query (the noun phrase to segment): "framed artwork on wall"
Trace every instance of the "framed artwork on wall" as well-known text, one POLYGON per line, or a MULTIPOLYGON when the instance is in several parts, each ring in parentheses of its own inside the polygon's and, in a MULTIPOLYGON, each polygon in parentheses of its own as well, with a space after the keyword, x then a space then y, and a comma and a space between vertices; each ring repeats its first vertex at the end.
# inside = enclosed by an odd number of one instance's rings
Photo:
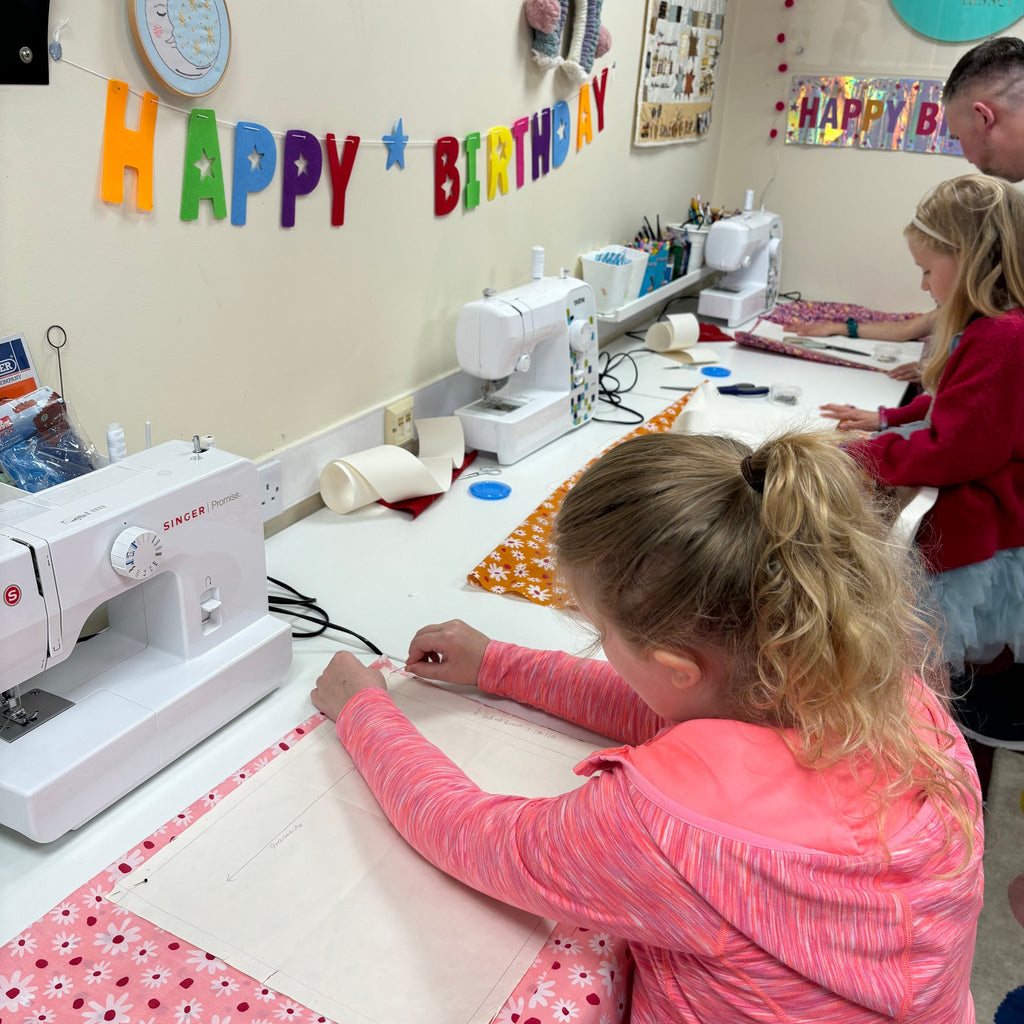
POLYGON ((726 0, 647 0, 643 54, 638 85, 633 144, 637 146, 657 146, 701 140, 710 131, 712 102, 724 31, 726 0))
POLYGON ((204 96, 213 91, 221 81, 227 69, 231 42, 230 22, 225 0, 127 0, 130 24, 135 45, 149 72, 156 81, 177 94, 194 98, 204 96))

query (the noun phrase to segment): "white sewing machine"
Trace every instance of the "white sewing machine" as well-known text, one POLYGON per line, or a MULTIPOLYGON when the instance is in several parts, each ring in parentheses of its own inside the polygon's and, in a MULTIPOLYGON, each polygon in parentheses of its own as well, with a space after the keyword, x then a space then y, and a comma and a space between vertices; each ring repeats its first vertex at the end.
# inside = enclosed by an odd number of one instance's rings
POLYGON ((216 449, 202 450, 195 444, 172 441, 138 453, 69 482, 0 504, 0 822, 39 842, 48 842, 81 825, 275 688, 291 662, 290 625, 269 615, 258 473, 252 462, 216 449))
POLYGON ((590 286, 565 274, 555 279, 538 275, 535 264, 535 277, 525 285, 498 293, 486 289, 483 299, 470 302, 460 312, 456 326, 457 359, 463 371, 482 380, 483 398, 455 410, 462 424, 467 446, 496 454, 499 463, 511 464, 593 417, 598 397, 598 342, 595 321, 595 299, 590 286))
POLYGON ((705 288, 699 293, 698 314, 723 319, 731 327, 772 310, 777 300, 780 280, 782 227, 780 218, 774 213, 751 210, 753 193, 748 190, 744 212, 716 221, 710 226, 705 247, 705 263, 711 268, 726 271, 714 287, 705 288))

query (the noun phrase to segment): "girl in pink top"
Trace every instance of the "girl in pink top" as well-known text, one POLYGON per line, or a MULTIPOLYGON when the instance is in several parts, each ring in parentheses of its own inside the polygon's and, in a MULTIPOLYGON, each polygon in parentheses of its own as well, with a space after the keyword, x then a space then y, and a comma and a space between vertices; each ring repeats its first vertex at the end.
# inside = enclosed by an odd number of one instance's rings
POLYGON ((382 677, 347 654, 337 654, 317 681, 312 702, 336 721, 338 735, 396 828, 432 863, 471 886, 532 913, 617 934, 628 940, 635 963, 631 1017, 634 1024, 756 1022, 972 1024, 969 978, 982 891, 980 797, 969 753, 948 715, 941 679, 926 672, 928 631, 913 610, 914 567, 904 549, 889 550, 883 518, 870 505, 858 468, 830 435, 789 433, 752 450, 733 438, 658 433, 624 441, 586 471, 564 499, 553 530, 557 564, 580 609, 597 631, 607 662, 498 644, 458 621, 425 627, 412 639, 407 668, 421 676, 516 698, 614 738, 621 745, 595 753, 576 769, 590 778, 577 790, 554 798, 530 799, 483 792, 411 726, 389 698, 382 677))

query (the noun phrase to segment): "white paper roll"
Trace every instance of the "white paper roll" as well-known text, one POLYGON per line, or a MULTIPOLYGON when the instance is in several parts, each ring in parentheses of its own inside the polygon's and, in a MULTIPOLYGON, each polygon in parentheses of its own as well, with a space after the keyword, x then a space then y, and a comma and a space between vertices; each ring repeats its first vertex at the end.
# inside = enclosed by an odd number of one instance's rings
POLYGON ((446 491, 450 488, 453 469, 462 464, 465 456, 464 441, 461 422, 456 416, 414 421, 419 439, 419 457, 397 445, 380 445, 331 462, 321 471, 320 492, 326 506, 338 513, 346 513, 381 499, 391 503, 446 491))
POLYGON ((666 319, 654 323, 648 330, 645 336, 645 345, 650 351, 665 352, 690 348, 698 342, 700 330, 698 321, 693 314, 686 313, 669 315, 666 319))

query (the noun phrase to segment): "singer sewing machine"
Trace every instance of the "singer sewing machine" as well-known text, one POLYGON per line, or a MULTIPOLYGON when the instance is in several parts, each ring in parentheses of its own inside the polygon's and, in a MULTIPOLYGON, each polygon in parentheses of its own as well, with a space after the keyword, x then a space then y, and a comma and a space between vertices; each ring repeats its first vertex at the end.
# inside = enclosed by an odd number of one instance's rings
POLYGON ((36 494, 24 494, 0 506, 0 822, 37 841, 48 842, 81 825, 277 687, 291 663, 290 625, 269 615, 257 470, 252 462, 216 449, 203 450, 196 444, 173 440, 36 494))
POLYGON ((780 218, 776 214, 749 209, 753 194, 748 192, 747 208, 740 214, 716 221, 710 226, 705 247, 705 263, 711 268, 726 271, 715 286, 703 289, 698 299, 698 314, 725 320, 730 328, 772 310, 777 300, 780 280, 782 227, 780 218))
POLYGON ((511 464, 592 418, 598 398, 597 372, 598 348, 595 299, 590 285, 564 274, 557 278, 536 275, 526 285, 498 293, 486 289, 483 299, 470 302, 460 312, 456 326, 457 359, 463 371, 482 380, 482 398, 457 410, 468 447, 495 453, 500 464, 511 464))

